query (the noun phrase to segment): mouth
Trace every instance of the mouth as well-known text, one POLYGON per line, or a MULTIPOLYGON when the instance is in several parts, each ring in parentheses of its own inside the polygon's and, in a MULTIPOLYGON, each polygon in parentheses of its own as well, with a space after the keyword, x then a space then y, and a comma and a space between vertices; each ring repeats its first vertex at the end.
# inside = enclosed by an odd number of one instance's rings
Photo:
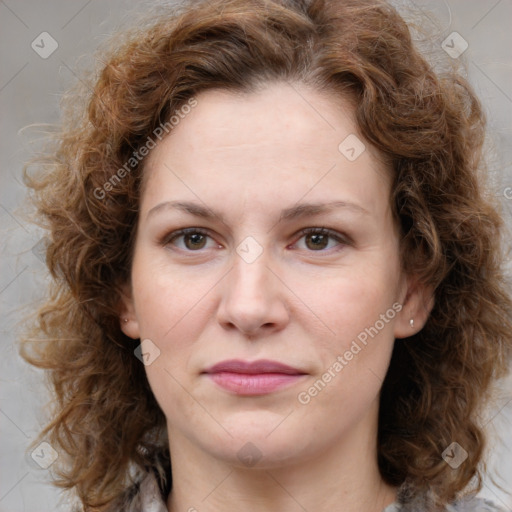
POLYGON ((289 386, 302 379, 307 373, 296 368, 275 361, 267 360, 260 360, 252 362, 248 362, 240 360, 228 360, 216 364, 206 370, 202 373, 212 380, 218 386, 228 391, 237 395, 255 396, 271 393, 289 386))

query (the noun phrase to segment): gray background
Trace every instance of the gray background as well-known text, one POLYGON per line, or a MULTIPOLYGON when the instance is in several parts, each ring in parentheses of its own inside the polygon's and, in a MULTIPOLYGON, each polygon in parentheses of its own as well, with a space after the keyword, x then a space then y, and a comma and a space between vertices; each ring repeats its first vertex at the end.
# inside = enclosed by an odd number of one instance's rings
MULTIPOLYGON (((0 0, 0 110, 1 114, 0 159, 0 231, 1 237, 0 310, 2 342, 0 404, 0 512, 39 512, 69 510, 65 505, 58 505, 59 492, 48 483, 48 471, 38 467, 24 451, 47 418, 44 406, 47 402, 41 372, 27 366, 18 356, 15 341, 22 328, 20 322, 24 313, 31 310, 44 291, 47 279, 36 245, 41 238, 41 232, 25 220, 23 204, 25 192, 21 180, 22 165, 38 145, 37 132, 32 128, 21 129, 35 123, 51 123, 58 120, 60 94, 70 85, 82 55, 87 63, 91 51, 121 23, 129 21, 132 8, 144 13, 152 3, 129 0, 46 0, 0 0), (48 32, 58 43, 58 49, 46 59, 41 58, 30 45, 43 32, 48 32)), ((503 206, 508 226, 512 225, 512 197, 505 198, 505 189, 512 186, 511 153, 512 76, 511 41, 512 0, 464 0, 402 1, 398 6, 411 5, 439 23, 430 39, 439 51, 443 40, 456 30, 470 45, 461 58, 466 62, 469 76, 483 102, 489 118, 490 171, 494 178, 496 197, 503 206)), ((503 391, 488 412, 487 421, 492 433, 490 467, 500 485, 512 491, 512 406, 510 381, 503 384, 503 391)), ((502 506, 512 508, 512 498, 503 492, 488 477, 481 494, 492 499, 502 506)))

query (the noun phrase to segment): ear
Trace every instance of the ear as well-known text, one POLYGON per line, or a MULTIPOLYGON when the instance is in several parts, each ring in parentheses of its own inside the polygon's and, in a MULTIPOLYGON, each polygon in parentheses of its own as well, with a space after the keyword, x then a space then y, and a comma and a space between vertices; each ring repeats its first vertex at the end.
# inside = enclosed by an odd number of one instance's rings
POLYGON ((140 335, 139 324, 136 316, 131 285, 127 283, 120 288, 120 301, 119 310, 120 318, 119 318, 121 330, 129 337, 135 339, 139 339, 140 335))
POLYGON ((394 327, 394 332, 395 338, 406 338, 415 334, 423 328, 435 303, 433 287, 420 283, 416 277, 406 277, 406 283, 405 290, 402 291, 402 301, 400 301, 402 308, 397 316, 394 327), (413 319, 413 327, 410 322, 413 319))

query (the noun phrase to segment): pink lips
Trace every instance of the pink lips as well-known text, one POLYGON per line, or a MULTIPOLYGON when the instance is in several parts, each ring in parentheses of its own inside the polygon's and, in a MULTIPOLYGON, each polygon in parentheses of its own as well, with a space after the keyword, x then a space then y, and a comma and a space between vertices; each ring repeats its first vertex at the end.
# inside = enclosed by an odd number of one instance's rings
POLYGON ((274 361, 266 360, 260 360, 252 362, 247 362, 240 360, 227 360, 214 365, 203 372, 218 385, 223 388, 238 395, 260 395, 270 393, 293 383, 306 374, 295 368, 274 361))

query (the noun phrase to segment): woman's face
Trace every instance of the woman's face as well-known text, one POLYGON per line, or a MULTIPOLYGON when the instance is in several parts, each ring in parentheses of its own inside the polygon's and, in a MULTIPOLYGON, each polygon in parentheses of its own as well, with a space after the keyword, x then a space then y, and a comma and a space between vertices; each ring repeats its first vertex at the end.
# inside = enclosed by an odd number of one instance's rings
POLYGON ((215 90, 199 94, 196 105, 150 153, 145 165, 145 186, 141 200, 130 288, 125 302, 123 331, 133 338, 141 338, 149 384, 167 420, 171 451, 188 448, 240 466, 256 464, 266 467, 306 460, 328 450, 376 438, 378 395, 388 367, 395 337, 413 335, 408 321, 415 313, 404 302, 409 286, 399 266, 398 237, 390 211, 390 173, 367 143, 364 149, 349 105, 300 85, 273 84, 258 93, 238 94, 215 90), (302 233, 307 228, 325 228, 327 233, 302 233), (187 227, 189 234, 178 234, 187 227))

